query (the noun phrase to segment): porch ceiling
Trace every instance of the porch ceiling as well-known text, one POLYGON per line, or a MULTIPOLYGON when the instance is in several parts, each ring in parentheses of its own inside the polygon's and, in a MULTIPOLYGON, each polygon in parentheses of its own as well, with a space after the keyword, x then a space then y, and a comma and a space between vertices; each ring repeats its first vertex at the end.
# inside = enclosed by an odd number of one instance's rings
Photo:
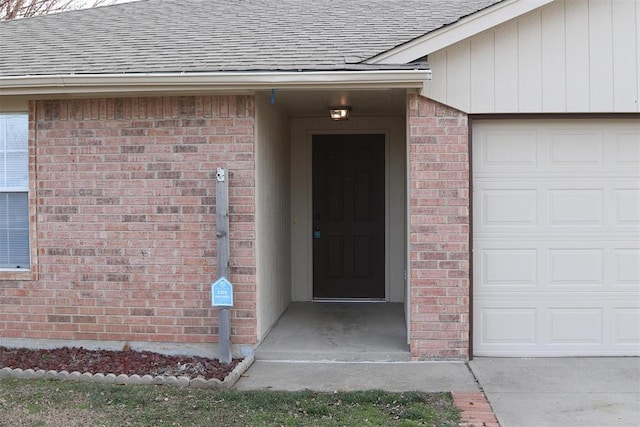
MULTIPOLYGON (((404 115, 406 108, 406 89, 383 89, 379 90, 275 90, 275 104, 291 117, 323 116, 328 114, 328 106, 345 105, 353 106, 352 116, 371 116, 404 115)), ((256 94, 272 101, 273 97, 271 91, 261 91, 256 94)))

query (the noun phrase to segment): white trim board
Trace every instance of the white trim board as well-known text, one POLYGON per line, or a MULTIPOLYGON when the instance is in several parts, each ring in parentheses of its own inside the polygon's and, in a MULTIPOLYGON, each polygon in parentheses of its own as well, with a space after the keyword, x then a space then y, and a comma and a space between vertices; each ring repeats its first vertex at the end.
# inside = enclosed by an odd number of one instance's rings
POLYGON ((353 88, 364 89, 389 88, 422 89, 424 82, 432 76, 430 70, 416 70, 337 71, 317 72, 251 72, 123 74, 65 75, 31 76, 12 76, 0 77, 0 96, 26 95, 79 94, 85 95, 158 92, 167 93, 180 92, 223 91, 227 92, 248 91, 268 89, 333 89, 353 88))

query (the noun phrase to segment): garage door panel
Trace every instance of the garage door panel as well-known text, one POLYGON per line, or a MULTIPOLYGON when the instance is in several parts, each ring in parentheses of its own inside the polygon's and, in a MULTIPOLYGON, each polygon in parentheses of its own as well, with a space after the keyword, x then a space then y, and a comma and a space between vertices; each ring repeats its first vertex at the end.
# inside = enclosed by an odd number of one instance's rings
POLYGON ((528 294, 529 300, 525 303, 518 299, 511 299, 487 301, 481 300, 475 304, 474 319, 474 328, 477 336, 474 340, 474 354, 478 356, 573 356, 577 354, 589 356, 606 355, 636 355, 640 346, 640 310, 627 300, 603 305, 598 298, 562 303, 551 300, 537 300, 528 294))
POLYGON ((473 252, 474 354, 487 356, 640 355, 640 184, 640 120, 568 120, 525 120, 475 121, 473 131, 473 252))
POLYGON ((551 248, 547 250, 548 257, 547 264, 549 267, 549 286, 576 285, 581 287, 585 285, 591 285, 604 286, 604 258, 605 251, 600 248, 585 249, 569 248, 551 248))
POLYGON ((599 344, 603 343, 602 325, 603 321, 603 308, 599 307, 567 307, 549 308, 547 311, 547 330, 546 334, 549 344, 573 344, 578 343, 599 344))
POLYGON ((528 289, 534 289, 542 292, 587 291, 601 291, 606 293, 600 297, 611 298, 611 291, 640 292, 640 251, 637 238, 632 234, 612 236, 605 240, 596 235, 585 236, 573 234, 550 237, 546 235, 518 235, 514 233, 485 233, 474 240, 473 255, 473 284, 475 296, 488 292, 502 292, 507 293, 528 289))
POLYGON ((636 226, 640 225, 640 188, 614 188, 615 221, 615 225, 620 227, 629 226, 636 226))
POLYGON ((474 123, 473 144, 473 169, 479 173, 492 171, 525 173, 531 170, 538 172, 554 171, 565 172, 579 171, 584 172, 635 172, 640 164, 640 126, 632 120, 549 120, 511 121, 478 121, 474 123), (537 123, 544 123, 542 128, 537 123))
POLYGON ((483 343, 488 344, 499 344, 503 343, 526 345, 535 345, 536 339, 537 319, 536 321, 537 307, 487 307, 482 309, 480 313, 483 343))
POLYGON ((569 226, 574 227, 579 225, 598 226, 603 226, 603 214, 604 189, 600 188, 591 188, 583 189, 551 188, 547 190, 549 199, 549 225, 554 226, 569 226))
POLYGON ((621 308, 617 307, 613 309, 613 326, 614 330, 613 335, 613 342, 616 344, 636 344, 640 343, 640 309, 628 308, 621 308))
POLYGON ((604 138, 602 132, 598 131, 588 132, 574 132, 567 131, 552 134, 548 151, 549 155, 548 163, 550 167, 562 168, 573 167, 579 167, 582 169, 595 167, 599 169, 605 165, 604 146, 604 138))
POLYGON ((554 181, 529 179, 518 181, 506 177, 499 180, 476 180, 473 188, 474 212, 474 231, 480 233, 487 231, 496 232, 503 228, 512 232, 525 232, 535 228, 536 233, 579 232, 615 233, 636 232, 640 229, 640 188, 630 188, 627 182, 616 180, 593 182, 585 181, 578 178, 571 181, 558 179, 554 181))
POLYGON ((498 169, 503 170, 506 168, 520 169, 524 167, 535 168, 538 163, 537 159, 538 153, 537 142, 539 138, 535 130, 526 131, 503 129, 502 130, 489 130, 485 136, 485 141, 476 157, 479 161, 479 167, 486 169, 498 169))
POLYGON ((517 249, 510 249, 500 248, 490 249, 488 248, 480 251, 482 257, 481 261, 484 266, 483 270, 482 285, 498 287, 505 286, 509 287, 514 286, 522 287, 523 286, 535 287, 537 283, 537 273, 538 269, 537 252, 537 248, 523 248, 519 246, 517 249))
POLYGON ((615 167, 631 168, 640 166, 640 145, 638 142, 639 137, 637 131, 636 132, 622 133, 618 136, 615 155, 615 167))
POLYGON ((481 223, 487 227, 510 227, 517 226, 532 227, 537 225, 537 193, 536 189, 521 188, 514 189, 504 188, 497 188, 493 189, 480 189, 481 201, 481 223))
POLYGON ((634 287, 640 288, 640 249, 625 249, 617 248, 614 250, 615 264, 615 285, 630 285, 634 287))

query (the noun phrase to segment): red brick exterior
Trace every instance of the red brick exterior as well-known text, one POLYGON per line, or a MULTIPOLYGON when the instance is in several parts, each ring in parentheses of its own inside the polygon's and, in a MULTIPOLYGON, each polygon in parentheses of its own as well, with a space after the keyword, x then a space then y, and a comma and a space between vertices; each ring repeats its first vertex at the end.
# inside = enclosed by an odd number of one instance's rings
MULTIPOLYGON (((0 338, 207 344, 217 342, 217 314, 210 306, 210 284, 216 277, 215 192, 215 170, 221 166, 229 170, 231 280, 235 285, 235 305, 232 311, 232 344, 250 346, 256 343, 256 300, 254 99, 250 96, 188 96, 168 97, 35 101, 30 103, 30 200, 32 251, 31 272, 0 272, 0 338)), ((417 95, 409 95, 407 117, 409 128, 409 200, 411 308, 410 343, 413 360, 446 359, 466 360, 469 355, 469 181, 468 122, 465 114, 417 95)))
POLYGON ((444 105, 416 95, 410 95, 408 100, 410 199, 409 203, 411 310, 410 341, 412 358, 418 360, 441 359, 467 359, 469 355, 469 231, 469 179, 468 122, 465 114, 444 105))
POLYGON ((190 96, 182 97, 127 98, 40 101, 30 102, 30 137, 32 273, 0 273, 0 336, 5 338, 196 343, 216 342, 217 314, 210 306, 210 284, 216 277, 215 197, 215 167, 226 167, 229 171, 231 281, 235 284, 235 305, 232 311, 232 344, 254 344, 256 340, 255 259, 255 234, 254 99, 250 96, 190 96))

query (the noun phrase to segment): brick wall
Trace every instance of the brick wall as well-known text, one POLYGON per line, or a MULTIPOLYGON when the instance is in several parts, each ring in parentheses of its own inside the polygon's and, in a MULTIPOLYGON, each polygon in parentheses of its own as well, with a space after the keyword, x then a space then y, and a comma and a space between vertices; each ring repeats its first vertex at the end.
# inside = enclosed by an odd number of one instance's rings
POLYGON ((416 360, 443 359, 468 359, 469 347, 469 184, 468 123, 465 114, 423 97, 409 94, 408 107, 410 166, 410 254, 411 308, 410 342, 412 358, 416 360))
POLYGON ((215 167, 228 167, 229 177, 231 281, 235 284, 235 306, 232 311, 232 344, 252 344, 256 341, 254 179, 254 98, 246 96, 198 96, 180 97, 133 98, 36 101, 30 104, 30 149, 33 274, 21 275, 0 272, 0 337, 32 339, 143 341, 186 343, 208 343, 217 341, 217 314, 210 306, 210 285, 216 274, 215 193, 215 167))

